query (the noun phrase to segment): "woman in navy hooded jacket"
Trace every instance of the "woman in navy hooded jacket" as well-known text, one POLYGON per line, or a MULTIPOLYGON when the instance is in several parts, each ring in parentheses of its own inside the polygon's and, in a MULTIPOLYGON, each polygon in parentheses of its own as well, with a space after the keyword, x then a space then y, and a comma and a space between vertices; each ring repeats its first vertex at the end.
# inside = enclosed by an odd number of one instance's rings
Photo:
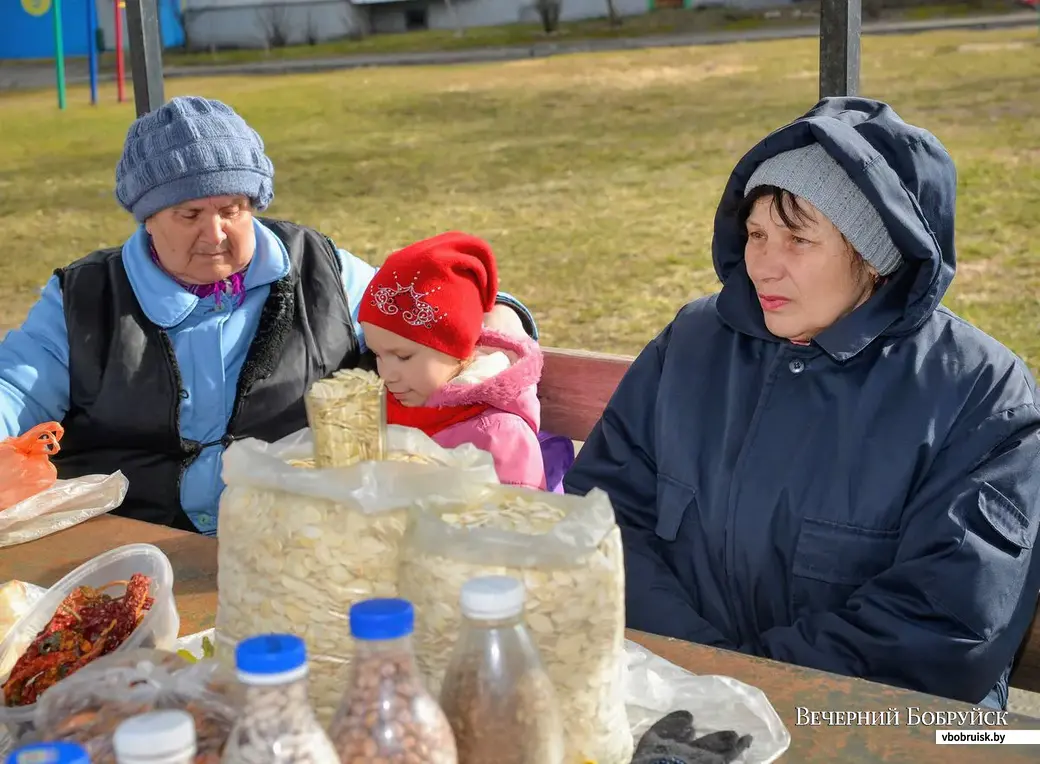
POLYGON ((1040 420, 1034 378, 1013 353, 939 304, 954 275, 955 167, 934 135, 904 122, 885 104, 858 98, 825 99, 805 116, 766 137, 740 161, 730 178, 715 220, 713 259, 723 289, 687 305, 635 360, 566 477, 566 489, 579 494, 600 486, 612 499, 625 542, 628 622, 632 628, 994 707, 1006 707, 1009 669, 1037 603, 1040 565, 1032 553, 1040 517, 1040 420))

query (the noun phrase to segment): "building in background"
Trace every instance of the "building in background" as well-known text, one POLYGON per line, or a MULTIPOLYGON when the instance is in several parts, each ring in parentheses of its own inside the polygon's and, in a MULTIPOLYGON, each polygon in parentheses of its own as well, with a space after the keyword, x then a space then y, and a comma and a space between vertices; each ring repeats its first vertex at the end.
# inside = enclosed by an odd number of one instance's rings
MULTIPOLYGON (((534 0, 451 0, 451 7, 442 0, 183 0, 182 14, 187 46, 193 49, 215 49, 231 47, 270 47, 317 42, 372 33, 400 32, 423 29, 455 29, 459 24, 464 28, 518 23, 538 23, 534 0)), ((561 21, 603 17, 607 15, 607 0, 563 0, 561 21)), ((654 0, 615 0, 615 7, 622 16, 646 13, 654 0)))
MULTIPOLYGON (((164 47, 209 50, 244 48, 273 48, 376 34, 426 29, 450 29, 540 22, 535 0, 157 0, 164 47)), ((0 59, 46 59, 54 57, 52 0, 0 0, 0 59)), ((115 46, 114 12, 116 0, 62 0, 64 45, 67 57, 87 55, 86 2, 97 2, 100 50, 112 51, 115 46)), ((718 5, 743 6, 783 4, 791 0, 613 0, 614 9, 622 16, 639 15, 658 8, 690 8, 718 5)), ((607 0, 562 0, 561 21, 607 17, 607 0)), ((124 45, 129 44, 124 30, 124 45)))
MULTIPOLYGON (((232 47, 277 47, 281 45, 305 44, 375 33, 388 33, 427 29, 450 29, 540 22, 534 0, 450 0, 450 4, 443 0, 183 0, 182 12, 187 46, 192 49, 216 49, 232 47)), ((658 8, 686 8, 718 6, 749 7, 786 4, 792 0, 614 0, 615 10, 622 16, 639 15, 658 8)), ((607 0, 562 0, 561 21, 607 17, 607 0)))

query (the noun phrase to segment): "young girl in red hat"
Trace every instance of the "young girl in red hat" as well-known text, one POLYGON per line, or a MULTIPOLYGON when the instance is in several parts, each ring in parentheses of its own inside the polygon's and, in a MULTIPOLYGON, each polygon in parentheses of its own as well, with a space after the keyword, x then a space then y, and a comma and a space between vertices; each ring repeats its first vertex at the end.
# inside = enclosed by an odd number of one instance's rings
POLYGON ((418 428, 447 449, 469 442, 493 456, 498 477, 502 483, 546 489, 545 471, 539 441, 540 407, 535 390, 544 364, 538 344, 529 338, 502 334, 483 327, 484 314, 493 309, 498 286, 495 258, 487 242, 463 233, 449 232, 411 245, 389 256, 371 281, 358 311, 366 345, 376 357, 377 371, 387 386, 387 423, 418 428))

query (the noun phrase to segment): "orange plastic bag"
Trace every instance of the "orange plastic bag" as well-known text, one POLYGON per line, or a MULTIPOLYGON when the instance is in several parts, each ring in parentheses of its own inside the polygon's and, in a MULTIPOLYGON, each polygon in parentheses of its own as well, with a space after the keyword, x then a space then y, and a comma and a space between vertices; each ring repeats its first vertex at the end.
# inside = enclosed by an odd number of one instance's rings
POLYGON ((51 488, 57 480, 57 471, 49 458, 60 451, 59 442, 64 432, 63 428, 58 422, 48 422, 35 427, 20 436, 9 438, 0 443, 0 511, 51 488))

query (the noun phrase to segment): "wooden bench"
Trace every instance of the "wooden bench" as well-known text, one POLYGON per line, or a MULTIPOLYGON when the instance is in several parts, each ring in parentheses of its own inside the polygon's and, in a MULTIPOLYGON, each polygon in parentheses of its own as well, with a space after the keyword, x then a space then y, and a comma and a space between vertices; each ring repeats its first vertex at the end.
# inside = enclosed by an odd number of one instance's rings
MULTIPOLYGON (((600 417, 610 398, 634 358, 629 357, 543 347, 545 360, 543 374, 539 387, 539 395, 542 405, 542 426, 545 431, 564 436, 576 441, 584 441, 600 417)), ((1033 692, 1040 692, 1040 602, 1037 611, 1020 648, 1010 680, 1013 687, 1033 692)))

